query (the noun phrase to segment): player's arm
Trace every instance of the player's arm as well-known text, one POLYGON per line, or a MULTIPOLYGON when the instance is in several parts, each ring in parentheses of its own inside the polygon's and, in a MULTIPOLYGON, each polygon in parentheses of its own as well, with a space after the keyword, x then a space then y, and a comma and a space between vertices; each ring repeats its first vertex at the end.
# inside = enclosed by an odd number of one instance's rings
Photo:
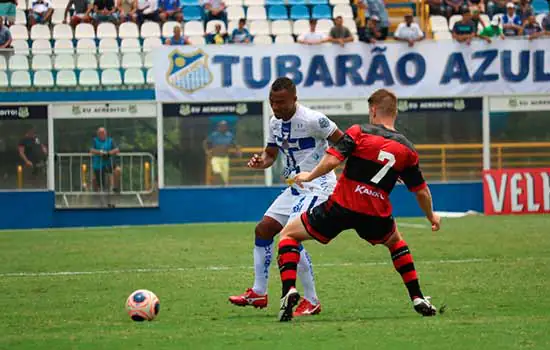
POLYGON ((278 147, 269 144, 264 150, 261 155, 256 154, 249 160, 248 165, 249 168, 260 169, 265 169, 271 167, 277 158, 278 152, 278 147))

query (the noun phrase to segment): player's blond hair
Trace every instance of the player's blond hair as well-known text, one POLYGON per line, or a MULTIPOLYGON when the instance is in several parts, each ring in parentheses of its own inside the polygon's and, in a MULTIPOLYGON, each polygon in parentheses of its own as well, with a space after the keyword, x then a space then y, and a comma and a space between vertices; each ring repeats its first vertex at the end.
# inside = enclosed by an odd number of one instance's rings
POLYGON ((389 116, 396 117, 397 115, 397 98, 395 94, 389 90, 385 89, 379 89, 370 96, 368 100, 369 106, 374 106, 380 115, 389 116))

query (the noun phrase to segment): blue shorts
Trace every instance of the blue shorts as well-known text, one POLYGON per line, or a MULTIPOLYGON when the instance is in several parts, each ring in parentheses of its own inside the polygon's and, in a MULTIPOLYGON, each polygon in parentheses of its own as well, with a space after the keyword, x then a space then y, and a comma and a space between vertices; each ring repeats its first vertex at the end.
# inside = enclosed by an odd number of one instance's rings
POLYGON ((113 22, 118 21, 119 17, 119 14, 115 12, 116 13, 114 13, 110 15, 105 15, 94 13, 92 16, 92 17, 95 21, 102 22, 113 22))
POLYGON ((16 5, 12 3, 0 3, 0 16, 9 18, 7 19, 10 20, 14 20, 16 16, 16 5))

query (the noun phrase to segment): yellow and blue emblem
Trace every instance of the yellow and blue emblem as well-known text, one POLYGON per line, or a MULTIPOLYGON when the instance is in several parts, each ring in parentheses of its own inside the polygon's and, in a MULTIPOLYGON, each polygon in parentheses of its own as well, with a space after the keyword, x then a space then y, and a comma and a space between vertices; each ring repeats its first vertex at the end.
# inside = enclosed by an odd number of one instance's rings
POLYGON ((212 82, 213 78, 212 74, 208 67, 208 55, 201 50, 200 49, 190 53, 182 53, 176 49, 169 54, 170 66, 166 75, 167 83, 180 90, 190 93, 194 92, 209 85, 212 82))

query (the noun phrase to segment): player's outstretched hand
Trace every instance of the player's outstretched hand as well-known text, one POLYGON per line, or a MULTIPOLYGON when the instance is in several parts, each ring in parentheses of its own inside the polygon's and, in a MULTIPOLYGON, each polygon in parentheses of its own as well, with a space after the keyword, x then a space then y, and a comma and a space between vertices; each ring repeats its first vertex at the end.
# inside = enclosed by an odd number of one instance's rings
POLYGON ((261 156, 257 154, 254 154, 252 158, 249 161, 247 165, 250 168, 262 168, 263 164, 263 160, 261 156))
POLYGON ((432 217, 428 219, 432 225, 432 231, 439 231, 440 229, 441 219, 437 214, 433 214, 433 216, 432 217))
POLYGON ((303 182, 307 182, 311 181, 309 179, 310 173, 308 172, 301 172, 295 176, 293 180, 296 185, 303 188, 303 182))

